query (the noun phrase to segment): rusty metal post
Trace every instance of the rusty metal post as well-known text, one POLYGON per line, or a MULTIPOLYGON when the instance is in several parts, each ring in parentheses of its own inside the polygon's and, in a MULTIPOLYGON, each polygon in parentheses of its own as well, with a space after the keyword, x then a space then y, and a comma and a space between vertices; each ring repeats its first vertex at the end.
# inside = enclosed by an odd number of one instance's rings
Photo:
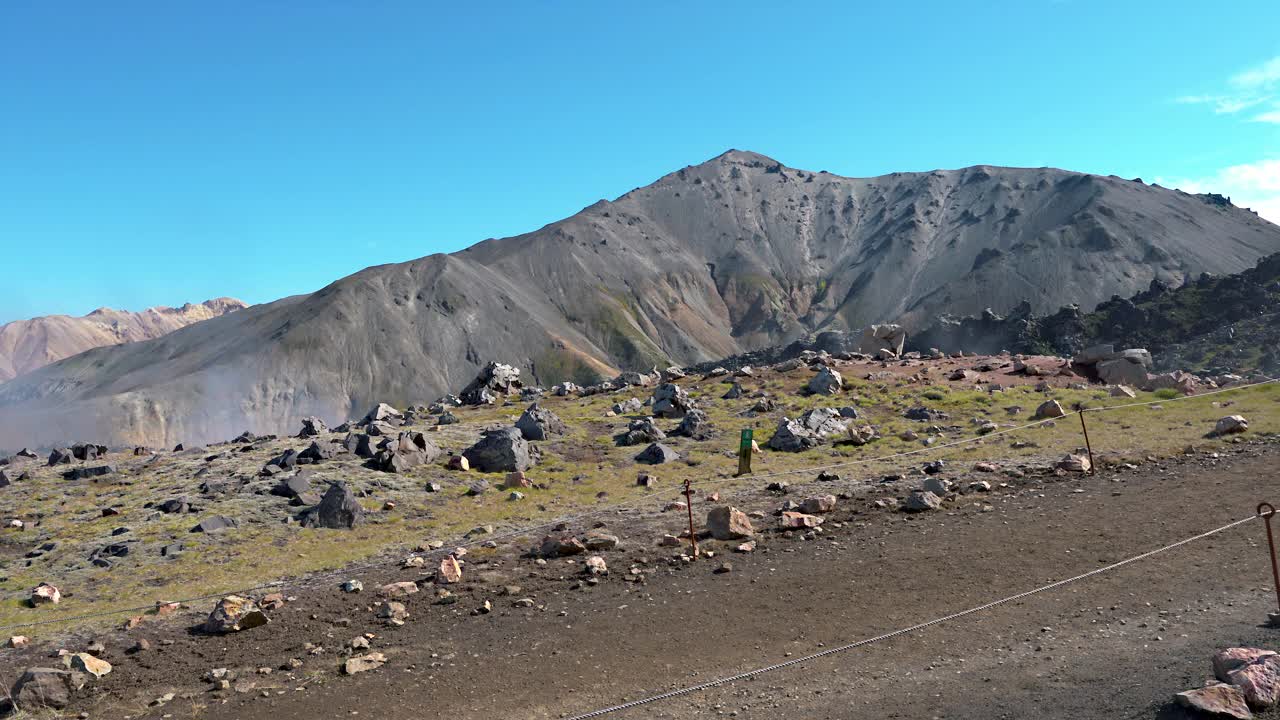
POLYGON ((1090 465, 1089 474, 1092 475, 1096 474, 1096 466, 1085 419, 1086 409, 1081 406, 1077 406, 1090 465))
POLYGON ((684 494, 686 498, 686 503, 688 516, 690 539, 692 550, 692 558, 696 560, 699 553, 692 512, 692 480, 687 478, 684 482, 684 494))
POLYGON ((1257 515, 1263 518, 1266 528, 1271 566, 1277 601, 1276 610, 1269 614, 1270 624, 1275 625, 1280 624, 1280 566, 1278 566, 1274 539, 1271 523, 1272 517, 1276 514, 1276 510, 1271 504, 1264 502, 1258 505, 1256 509, 1257 515))

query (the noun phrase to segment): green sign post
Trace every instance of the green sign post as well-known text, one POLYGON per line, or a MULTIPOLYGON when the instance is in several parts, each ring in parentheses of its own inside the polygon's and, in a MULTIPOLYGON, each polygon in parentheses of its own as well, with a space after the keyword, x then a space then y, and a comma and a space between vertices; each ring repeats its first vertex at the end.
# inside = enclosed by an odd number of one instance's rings
POLYGON ((739 454, 739 464, 737 474, 739 476, 752 473, 751 466, 753 439, 753 431, 750 427, 741 431, 739 454))

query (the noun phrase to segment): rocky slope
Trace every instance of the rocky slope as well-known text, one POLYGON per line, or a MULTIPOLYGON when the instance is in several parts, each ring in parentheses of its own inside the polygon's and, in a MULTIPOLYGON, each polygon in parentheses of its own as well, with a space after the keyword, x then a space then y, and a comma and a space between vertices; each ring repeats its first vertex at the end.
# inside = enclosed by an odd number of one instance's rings
POLYGON ((1280 371, 1280 253, 1259 260, 1256 266, 1240 273, 1218 276, 1204 275, 1177 288, 1155 280, 1149 288, 1129 298, 1115 297, 1098 305, 1092 312, 1084 312, 1077 306, 1068 306, 1051 315, 1037 316, 1026 303, 1004 316, 994 312, 966 318, 945 318, 909 338, 909 347, 923 351, 931 347, 984 353, 1008 349, 1015 352, 1072 355, 1094 344, 1109 343, 1127 347, 1143 347, 1152 351, 1157 370, 1185 369, 1206 370, 1215 373, 1261 370, 1270 373, 1280 371))
POLYGON ((248 307, 243 301, 222 297, 196 304, 189 303, 177 308, 159 306, 136 312, 100 308, 82 317, 55 315, 15 321, 0 326, 0 383, 4 381, 93 348, 141 341, 159 337, 183 327, 248 307))
POLYGON ((122 443, 164 444, 225 439, 245 430, 280 431, 307 414, 338 421, 375 401, 418 402, 461 387, 487 359, 510 361, 542 384, 669 362, 685 364, 779 344, 814 331, 850 329, 881 320, 920 324, 943 312, 973 313, 990 306, 1001 312, 1027 300, 1040 313, 1074 301, 1088 309, 1113 295, 1130 295, 1157 279, 1173 282, 1205 272, 1233 273, 1280 249, 1280 228, 1230 204, 1128 180, 1047 169, 978 167, 857 179, 793 169, 755 153, 732 151, 525 235, 480 243, 462 252, 367 269, 316 292, 246 309, 145 343, 93 350, 0 386, 0 445, 49 444, 87 436, 122 443))

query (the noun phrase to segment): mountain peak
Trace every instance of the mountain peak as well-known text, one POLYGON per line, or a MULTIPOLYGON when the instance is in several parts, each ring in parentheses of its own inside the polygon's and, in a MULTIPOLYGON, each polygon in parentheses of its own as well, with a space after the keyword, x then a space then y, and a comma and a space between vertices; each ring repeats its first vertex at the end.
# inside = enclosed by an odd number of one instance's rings
POLYGON ((724 164, 740 164, 750 166, 767 166, 782 165, 779 161, 762 154, 745 150, 730 149, 708 162, 718 162, 724 164))

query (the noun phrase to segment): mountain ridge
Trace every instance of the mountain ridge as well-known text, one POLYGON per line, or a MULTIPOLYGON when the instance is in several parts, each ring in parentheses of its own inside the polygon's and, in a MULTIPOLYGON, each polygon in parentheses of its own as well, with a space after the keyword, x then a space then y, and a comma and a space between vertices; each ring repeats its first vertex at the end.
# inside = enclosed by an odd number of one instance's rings
POLYGON ((0 325, 0 383, 49 364, 96 347, 134 342, 154 338, 188 325, 248 307, 246 303, 230 297, 218 297, 199 303, 186 303, 180 307, 156 306, 139 311, 130 311, 100 307, 82 316, 50 315, 14 321, 0 325))
POLYGON ((281 433, 306 414, 340 422, 379 401, 408 404, 458 389, 489 359, 522 366, 532 381, 585 380, 625 369, 697 362, 788 342, 807 333, 891 320, 917 327, 944 313, 974 314, 989 306, 1005 312, 1025 301, 1042 314, 1074 301, 1089 308, 1115 295, 1129 296, 1157 281, 1179 282, 1204 272, 1233 273, 1280 249, 1280 228, 1230 204, 1129 180, 1045 168, 1013 169, 990 166, 858 178, 794 169, 758 153, 731 151, 519 236, 485 240, 459 252, 364 269, 312 293, 250 308, 137 346, 93 351, 0 386, 0 444, 37 444, 79 437, 149 445, 224 439, 245 430, 281 433))

